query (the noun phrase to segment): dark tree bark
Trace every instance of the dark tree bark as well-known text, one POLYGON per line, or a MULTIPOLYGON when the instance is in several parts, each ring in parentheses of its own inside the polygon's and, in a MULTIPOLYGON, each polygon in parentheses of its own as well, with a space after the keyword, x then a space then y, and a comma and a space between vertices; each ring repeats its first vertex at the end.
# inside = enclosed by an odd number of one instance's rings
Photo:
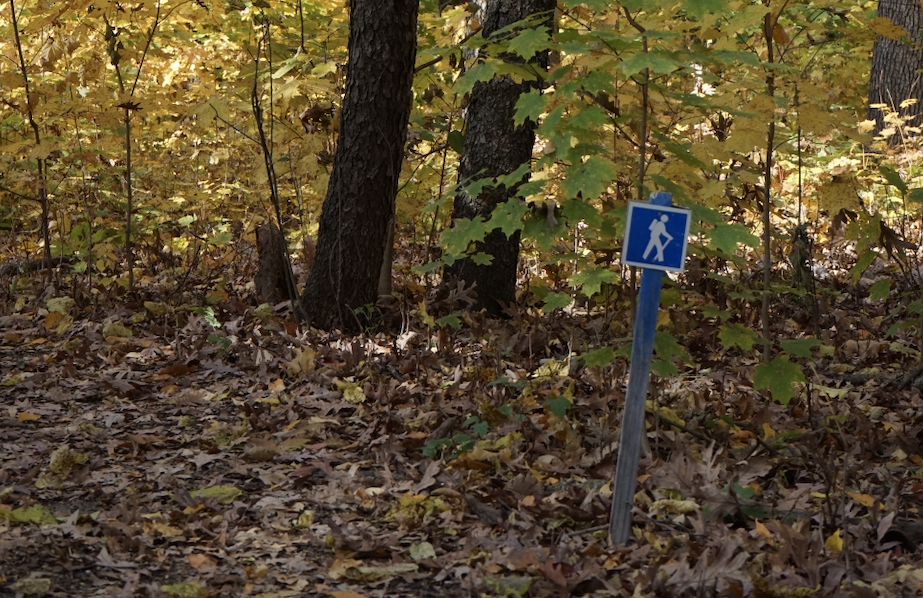
MULTIPOLYGON (((535 123, 528 121, 518 127, 514 126, 515 105, 520 95, 541 85, 541 81, 525 81, 516 84, 508 75, 474 85, 467 110, 465 140, 459 168, 459 181, 502 176, 512 172, 532 157, 535 123)), ((491 265, 479 266, 468 258, 458 261, 446 270, 446 277, 462 279, 467 285, 475 285, 477 300, 476 308, 486 308, 491 315, 503 315, 503 305, 515 302, 520 236, 519 231, 508 238, 501 230, 497 229, 488 234, 476 250, 494 256, 491 265)), ((489 0, 482 31, 485 38, 516 22, 540 13, 548 13, 548 20, 541 25, 550 27, 555 0, 489 0)), ((453 218, 473 218, 479 215, 488 218, 494 207, 515 195, 516 188, 487 187, 475 198, 462 191, 454 201, 453 218)), ((547 67, 547 52, 532 61, 539 72, 547 67)), ((505 60, 520 61, 517 57, 503 56, 505 60)))
POLYGON ((392 219, 412 98, 412 84, 416 47, 417 0, 351 0, 346 90, 341 115, 340 132, 331 176, 321 215, 315 259, 302 300, 310 325, 324 329, 356 330, 361 324, 353 310, 375 302, 381 267, 392 219))
POLYGON ((289 298, 289 293, 285 273, 290 267, 285 260, 285 252, 282 234, 278 227, 272 223, 260 225, 256 230, 256 237, 259 260, 258 270, 254 278, 255 287, 259 300, 273 305, 289 298))
MULTIPOLYGON (((889 18, 893 24, 901 26, 910 34, 910 40, 897 41, 879 36, 874 43, 870 81, 868 118, 876 120, 875 134, 888 126, 883 120, 883 111, 871 107, 872 104, 883 103, 904 116, 915 116, 907 124, 921 126, 918 117, 923 109, 923 83, 920 71, 923 67, 923 52, 920 48, 923 41, 920 31, 923 26, 923 7, 919 1, 890 0, 879 0, 878 16, 889 18), (901 102, 908 99, 918 99, 916 104, 900 108, 901 102)), ((896 134, 889 138, 889 142, 894 143, 901 141, 901 136, 896 134)))

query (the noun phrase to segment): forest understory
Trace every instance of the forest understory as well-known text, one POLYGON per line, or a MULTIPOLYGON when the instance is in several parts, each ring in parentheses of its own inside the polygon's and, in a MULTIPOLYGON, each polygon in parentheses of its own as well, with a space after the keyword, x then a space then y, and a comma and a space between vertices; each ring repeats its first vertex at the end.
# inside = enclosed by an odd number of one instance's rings
POLYGON ((49 286, 44 270, 5 278, 0 320, 0 596, 505 596, 919 596, 923 589, 923 567, 918 548, 923 539, 923 399, 913 377, 920 360, 916 329, 892 330, 894 304, 868 296, 876 277, 891 277, 895 297, 913 290, 913 276, 876 262, 855 285, 832 261, 822 265, 813 292, 780 292, 773 299, 773 334, 790 338, 817 333, 818 344, 787 347, 807 375, 785 402, 754 386, 754 370, 761 362, 756 335, 740 331, 758 326, 759 300, 745 274, 721 281, 695 273, 720 272, 720 265, 693 258, 687 273, 667 285, 661 315, 675 342, 658 345, 658 358, 678 375, 652 379, 632 538, 624 547, 608 543, 609 497, 627 374, 632 314, 629 284, 612 286, 606 303, 543 314, 525 293, 504 321, 464 311, 469 291, 442 287, 427 289, 410 276, 396 281, 394 297, 366 311, 367 333, 353 337, 297 328, 286 305, 261 307, 246 285, 253 263, 240 270, 238 285, 216 298, 208 277, 191 271, 179 291, 176 276, 142 276, 135 292, 114 294, 62 265, 49 286), (668 305, 671 292, 683 295, 682 307, 668 305))

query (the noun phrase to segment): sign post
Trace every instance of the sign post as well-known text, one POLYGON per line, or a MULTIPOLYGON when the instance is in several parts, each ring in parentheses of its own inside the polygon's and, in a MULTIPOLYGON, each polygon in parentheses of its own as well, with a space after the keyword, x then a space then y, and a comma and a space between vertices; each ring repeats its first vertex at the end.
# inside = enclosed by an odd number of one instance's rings
POLYGON ((627 542, 631 528, 631 514, 636 484, 641 440, 645 432, 644 423, 645 405, 651 365, 655 331, 664 271, 683 271, 691 214, 689 210, 671 207, 672 195, 659 192, 651 194, 650 203, 630 202, 621 263, 642 268, 633 337, 628 385, 621 423, 621 430, 612 490, 609 532, 611 543, 620 544, 627 542))

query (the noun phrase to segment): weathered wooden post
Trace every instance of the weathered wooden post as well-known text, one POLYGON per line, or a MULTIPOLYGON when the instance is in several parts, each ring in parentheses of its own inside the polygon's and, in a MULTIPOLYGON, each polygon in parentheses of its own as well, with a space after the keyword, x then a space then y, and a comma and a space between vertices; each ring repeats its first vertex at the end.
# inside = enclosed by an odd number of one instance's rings
POLYGON ((620 439, 614 476, 609 530, 611 543, 624 544, 628 539, 631 527, 631 514, 636 484, 641 439, 645 431, 645 408, 658 310, 664 271, 683 271, 691 214, 689 210, 671 207, 672 196, 668 193, 659 192, 651 194, 650 203, 629 202, 626 230, 621 262, 625 264, 642 268, 634 327, 628 385, 621 423, 620 439))

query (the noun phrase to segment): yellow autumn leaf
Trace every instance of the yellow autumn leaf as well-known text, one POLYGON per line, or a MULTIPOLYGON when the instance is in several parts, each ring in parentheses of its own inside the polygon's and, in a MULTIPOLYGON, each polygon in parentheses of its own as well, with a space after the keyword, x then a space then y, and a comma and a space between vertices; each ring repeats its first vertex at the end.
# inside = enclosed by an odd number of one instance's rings
POLYGON ((859 122, 857 126, 857 131, 862 134, 870 132, 874 129, 877 124, 875 120, 868 119, 870 120, 864 120, 859 122))
POLYGON ((832 177, 833 179, 817 188, 818 208, 826 211, 830 214, 836 214, 843 208, 855 211, 861 209, 858 191, 858 184, 854 175, 850 174, 843 174, 832 177))
POLYGON ((772 538, 772 533, 764 524, 759 521, 755 521, 754 531, 759 535, 766 538, 772 538))
POLYGON ((832 127, 831 121, 829 117, 829 109, 826 107, 821 107, 811 104, 807 104, 799 107, 798 112, 799 123, 803 130, 818 134, 824 134, 829 132, 832 127))
POLYGON ((367 398, 360 384, 349 382, 338 382, 338 387, 341 392, 345 401, 356 404, 365 402, 367 398))
POLYGON ((62 315, 68 315, 76 304, 75 300, 67 296, 50 298, 46 303, 46 306, 49 312, 54 313, 58 313, 62 315))
POLYGON ((302 350, 297 348, 294 351, 293 359, 284 365, 287 374, 292 377, 313 372, 315 369, 315 360, 316 353, 312 348, 307 347, 302 350))
POLYGON ((214 567, 217 563, 216 559, 208 554, 198 553, 188 554, 188 560, 191 566, 196 569, 214 567))
POLYGON ((825 540, 825 548, 829 551, 834 553, 838 553, 842 552, 843 548, 843 541, 840 529, 838 529, 825 540))
POLYGON ((768 422, 765 422, 762 424, 763 438, 768 440, 775 437, 776 433, 768 422))
POLYGON ((847 492, 847 495, 861 505, 865 507, 872 507, 876 502, 875 498, 867 494, 860 493, 854 492, 847 492))
POLYGON ((884 17, 874 17, 868 24, 870 30, 876 34, 892 40, 898 41, 905 37, 909 37, 907 31, 902 27, 893 23, 890 18, 884 17))
POLYGON ((36 414, 29 412, 22 412, 17 416, 17 420, 21 423, 29 421, 34 421, 40 419, 41 415, 40 414, 36 414))
POLYGON ((44 322, 44 327, 50 331, 55 329, 64 318, 64 316, 61 312, 51 311, 46 316, 44 322))
POLYGON ((667 499, 661 499, 653 502, 648 509, 652 512, 659 511, 674 514, 687 514, 697 511, 700 507, 695 501, 691 500, 667 499))

